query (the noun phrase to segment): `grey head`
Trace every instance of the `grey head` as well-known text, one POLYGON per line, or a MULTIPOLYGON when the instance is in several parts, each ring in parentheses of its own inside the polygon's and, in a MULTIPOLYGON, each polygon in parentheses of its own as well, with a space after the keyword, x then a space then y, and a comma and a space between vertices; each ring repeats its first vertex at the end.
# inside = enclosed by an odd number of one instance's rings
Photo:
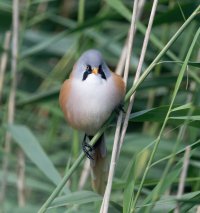
POLYGON ((98 50, 93 49, 89 49, 91 50, 88 50, 81 55, 76 64, 76 66, 73 75, 75 78, 79 78, 80 79, 83 81, 85 81, 90 74, 94 74, 98 77, 100 77, 105 80, 110 77, 111 74, 109 69, 104 60, 101 54, 98 50))

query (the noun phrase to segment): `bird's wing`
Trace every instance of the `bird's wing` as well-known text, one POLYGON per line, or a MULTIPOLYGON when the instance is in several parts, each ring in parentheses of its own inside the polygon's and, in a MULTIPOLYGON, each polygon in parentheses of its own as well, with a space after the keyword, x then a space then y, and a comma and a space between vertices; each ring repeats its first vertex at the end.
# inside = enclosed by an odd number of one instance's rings
POLYGON ((116 85, 116 87, 119 93, 118 92, 120 99, 121 97, 121 101, 123 101, 123 98, 125 94, 125 84, 121 76, 118 75, 112 72, 112 74, 114 81, 116 85))
POLYGON ((71 88, 71 79, 69 79, 65 81, 62 86, 60 91, 59 98, 59 103, 61 108, 64 113, 66 120, 67 118, 67 107, 66 107, 68 99, 70 94, 71 88))

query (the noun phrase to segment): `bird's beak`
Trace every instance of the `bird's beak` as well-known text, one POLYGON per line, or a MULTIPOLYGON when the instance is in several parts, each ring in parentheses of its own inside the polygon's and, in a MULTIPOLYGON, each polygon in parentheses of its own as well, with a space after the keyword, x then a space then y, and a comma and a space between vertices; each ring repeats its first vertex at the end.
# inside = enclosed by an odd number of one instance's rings
POLYGON ((92 71, 93 74, 97 75, 99 71, 98 68, 93 68, 92 71))

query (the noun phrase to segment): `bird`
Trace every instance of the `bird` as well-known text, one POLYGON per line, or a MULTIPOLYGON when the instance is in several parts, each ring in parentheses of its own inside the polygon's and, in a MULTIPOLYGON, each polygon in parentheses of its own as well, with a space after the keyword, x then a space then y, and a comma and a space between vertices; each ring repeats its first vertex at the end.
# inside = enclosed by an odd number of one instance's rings
POLYGON ((99 51, 95 49, 90 49, 85 51, 76 62, 69 77, 69 79, 65 80, 60 90, 59 99, 60 106, 64 114, 65 119, 71 127, 85 133, 82 143, 82 148, 86 155, 90 160, 92 182, 92 186, 95 191, 100 194, 104 193, 108 168, 108 164, 106 158, 107 154, 104 133, 102 134, 93 147, 88 143, 97 132, 99 130, 115 109, 121 109, 121 105, 125 94, 125 84, 121 76, 118 75, 111 71, 99 51))

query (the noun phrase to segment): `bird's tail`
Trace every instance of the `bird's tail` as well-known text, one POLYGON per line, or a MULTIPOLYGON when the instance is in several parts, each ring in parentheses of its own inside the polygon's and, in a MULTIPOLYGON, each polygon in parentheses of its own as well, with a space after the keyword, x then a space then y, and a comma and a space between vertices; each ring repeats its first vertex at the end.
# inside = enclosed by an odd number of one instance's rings
POLYGON ((93 190, 100 194, 103 194, 105 190, 106 182, 107 178, 108 168, 106 157, 107 153, 105 142, 105 140, 104 133, 98 140, 95 145, 94 148, 93 159, 90 160, 91 169, 91 173, 92 183, 93 190))

